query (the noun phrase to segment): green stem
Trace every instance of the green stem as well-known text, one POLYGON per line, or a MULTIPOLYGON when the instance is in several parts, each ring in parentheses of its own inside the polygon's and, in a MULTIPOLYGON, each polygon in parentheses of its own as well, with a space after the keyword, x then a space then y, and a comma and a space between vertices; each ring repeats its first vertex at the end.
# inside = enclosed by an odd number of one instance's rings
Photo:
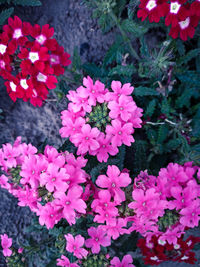
POLYGON ((137 53, 132 46, 132 45, 130 40, 121 26, 118 20, 118 19, 115 14, 112 11, 109 13, 111 17, 114 21, 117 27, 118 27, 121 34, 125 42, 127 42, 129 46, 132 56, 138 60, 139 62, 140 58, 137 53))

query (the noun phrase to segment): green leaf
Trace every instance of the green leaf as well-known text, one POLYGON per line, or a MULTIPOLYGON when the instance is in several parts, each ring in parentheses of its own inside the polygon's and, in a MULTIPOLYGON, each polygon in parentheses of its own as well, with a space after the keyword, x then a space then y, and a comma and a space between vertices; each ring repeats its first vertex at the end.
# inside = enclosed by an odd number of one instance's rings
POLYGON ((185 107, 183 106, 189 107, 190 103, 190 101, 192 97, 197 98, 199 97, 200 93, 197 89, 196 87, 189 87, 189 84, 187 89, 186 87, 186 90, 184 90, 181 96, 177 98, 176 103, 177 107, 180 108, 185 107))
POLYGON ((134 72, 136 72, 136 68, 133 65, 133 64, 129 65, 125 65, 127 66, 119 65, 118 65, 109 71, 108 76, 118 75, 121 76, 121 75, 125 76, 129 76, 129 77, 133 75, 134 72))
POLYGON ((165 124, 161 125, 160 124, 158 131, 158 140, 157 140, 159 144, 161 144, 166 140, 168 136, 169 130, 168 126, 165 124))
POLYGON ((196 86, 200 89, 200 81, 199 76, 200 78, 200 74, 199 72, 191 71, 187 71, 185 72, 180 74, 176 74, 177 78, 183 83, 186 83, 188 88, 188 86, 193 86, 197 87, 196 86))
POLYGON ((13 2, 15 5, 28 6, 41 6, 42 5, 41 1, 37 0, 13 0, 13 2))
POLYGON ((156 104, 156 100, 154 99, 151 101, 150 102, 147 107, 146 110, 145 115, 151 117, 153 114, 155 110, 156 104))
POLYGON ((179 54, 181 56, 185 55, 186 49, 185 51, 185 46, 183 41, 179 39, 176 39, 176 47, 179 54))
POLYGON ((166 98, 162 101, 161 108, 161 112, 167 116, 167 118, 170 114, 170 110, 171 108, 166 98))
POLYGON ((196 49, 190 50, 186 55, 181 57, 177 62, 177 65, 187 64, 189 60, 190 61, 192 59, 197 57, 200 53, 200 48, 198 48, 196 49))
POLYGON ((11 8, 3 10, 0 14, 0 25, 3 25, 6 20, 11 16, 14 10, 14 9, 12 6, 11 8))
POLYGON ((101 77, 103 76, 103 72, 102 69, 95 64, 93 63, 86 63, 82 65, 83 70, 89 75, 96 78, 97 77, 101 77))
POLYGON ((139 96, 155 96, 160 94, 155 90, 155 89, 147 87, 140 86, 134 89, 134 95, 139 96))
POLYGON ((119 54, 123 55, 122 54, 123 47, 120 41, 117 41, 113 43, 107 52, 104 58, 103 64, 107 66, 108 65, 112 63, 112 62, 116 60, 117 62, 117 56, 119 59, 119 54))
POLYGON ((164 150, 167 152, 172 152, 170 151, 175 150, 181 145, 182 141, 180 139, 176 138, 177 139, 170 140, 165 146, 164 150))
POLYGON ((144 34, 148 31, 148 28, 144 27, 145 26, 140 25, 132 20, 128 19, 127 19, 123 20, 123 21, 121 26, 123 30, 131 33, 135 36, 133 37, 138 37, 143 35, 144 34))
POLYGON ((80 70, 81 68, 81 60, 79 52, 77 47, 75 47, 73 52, 72 67, 72 68, 76 70, 80 70))

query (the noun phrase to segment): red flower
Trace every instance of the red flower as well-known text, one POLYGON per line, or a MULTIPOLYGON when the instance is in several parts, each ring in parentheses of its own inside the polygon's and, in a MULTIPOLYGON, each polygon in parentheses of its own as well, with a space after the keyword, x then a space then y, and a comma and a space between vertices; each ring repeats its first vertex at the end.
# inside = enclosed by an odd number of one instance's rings
POLYGON ((173 28, 174 27, 180 22, 178 21, 183 21, 190 15, 189 10, 187 10, 183 4, 188 0, 172 0, 170 4, 168 4, 168 11, 165 20, 165 25, 168 26, 169 26, 171 23, 173 28))
POLYGON ((63 47, 58 45, 56 50, 51 53, 50 57, 50 61, 51 67, 52 67, 54 71, 54 75, 58 76, 63 74, 64 73, 64 69, 63 66, 67 66, 71 64, 71 60, 69 60, 70 55, 69 54, 64 52, 64 48, 63 47))
POLYGON ((37 42, 41 45, 45 45, 46 40, 52 37, 54 33, 54 28, 49 28, 49 24, 44 24, 41 29, 40 25, 36 24, 31 28, 31 32, 30 34, 34 39, 35 37, 36 42, 37 42))
POLYGON ((189 16, 183 21, 178 22, 177 26, 171 28, 171 29, 169 33, 170 37, 171 35, 173 39, 177 38, 180 33, 180 38, 184 41, 186 41, 188 37, 192 38, 193 37, 195 32, 195 28, 198 24, 199 20, 199 17, 195 16, 189 16))
POLYGON ((190 8, 191 12, 192 15, 196 15, 200 17, 200 0, 196 0, 196 1, 192 3, 190 8))
POLYGON ((139 7, 140 8, 137 14, 137 16, 142 18, 142 22, 143 21, 148 17, 150 22, 159 22, 161 17, 165 16, 165 14, 167 6, 166 0, 141 0, 139 7))
POLYGON ((48 49, 45 47, 41 47, 38 43, 34 43, 30 51, 28 49, 24 48, 22 48, 20 54, 19 52, 18 57, 21 59, 26 59, 22 61, 20 66, 23 73, 26 74, 31 74, 31 75, 35 72, 35 68, 36 69, 40 71, 43 71, 45 67, 45 63, 43 63, 49 59, 48 49))

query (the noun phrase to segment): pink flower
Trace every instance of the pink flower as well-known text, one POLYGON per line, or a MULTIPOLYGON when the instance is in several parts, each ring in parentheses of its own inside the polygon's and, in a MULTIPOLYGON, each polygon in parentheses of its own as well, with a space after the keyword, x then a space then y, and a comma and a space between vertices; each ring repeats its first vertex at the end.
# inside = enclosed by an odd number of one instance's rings
POLYGON ((10 248, 12 245, 12 238, 8 238, 7 234, 2 234, 4 235, 0 235, 1 237, 1 245, 3 249, 3 255, 6 257, 10 257, 12 254, 12 250, 10 248))
POLYGON ((131 95, 134 89, 134 87, 132 87, 130 83, 127 83, 122 86, 121 82, 119 81, 112 81, 111 86, 111 87, 113 91, 114 92, 109 92, 106 94, 106 98, 108 101, 111 100, 116 100, 122 95, 126 96, 131 95))
POLYGON ((86 90, 88 94, 88 102, 91 106, 95 106, 97 101, 100 103, 102 103, 104 102, 105 94, 107 91, 107 89, 105 89, 105 85, 99 81, 97 80, 94 85, 93 82, 93 81, 88 75, 86 79, 84 76, 83 80, 83 84, 86 88, 86 90))
POLYGON ((69 259, 65 256, 63 255, 62 254, 61 259, 57 259, 57 266, 72 267, 78 267, 80 266, 75 263, 70 263, 69 259))
POLYGON ((108 236, 112 237, 112 239, 116 240, 119 236, 124 234, 128 234, 130 232, 126 229, 122 227, 126 227, 127 223, 127 222, 126 218, 119 218, 115 220, 115 224, 113 225, 103 225, 102 228, 106 232, 108 236))
POLYGON ((92 227, 91 226, 88 230, 88 234, 92 237, 88 239, 85 242, 86 247, 91 248, 93 254, 98 254, 100 250, 100 246, 102 246, 106 247, 111 245, 111 242, 110 237, 107 236, 105 232, 105 230, 104 232, 100 226, 98 228, 92 227))
POLYGON ((52 203, 54 202, 49 202, 44 206, 38 204, 38 208, 37 215, 39 215, 39 223, 42 225, 46 225, 47 229, 52 228, 53 228, 56 223, 61 219, 62 215, 61 210, 52 203))
POLYGON ((192 227, 192 228, 199 225, 198 224, 200 219, 200 202, 198 198, 197 200, 193 200, 192 205, 188 206, 189 207, 183 208, 180 212, 180 214, 183 215, 180 219, 180 223, 185 226, 192 227))
POLYGON ((112 127, 111 125, 107 125, 106 128, 106 132, 111 138, 111 142, 113 146, 120 146, 123 144, 128 145, 126 146, 131 146, 131 143, 134 142, 134 139, 132 135, 131 135, 134 131, 131 123, 127 123, 123 125, 122 124, 119 119, 116 119, 111 121, 112 127))
POLYGON ((85 258, 87 257, 88 251, 82 247, 84 244, 85 239, 80 235, 78 235, 74 238, 71 234, 67 234, 66 236, 65 234, 66 242, 67 240, 66 249, 67 251, 73 253, 74 255, 75 256, 80 259, 85 258))
POLYGON ((91 206, 94 211, 100 215, 98 215, 95 216, 94 221, 96 221, 99 223, 103 223, 106 221, 107 224, 112 225, 115 223, 115 218, 118 214, 118 210, 115 206, 117 205, 113 202, 111 202, 111 195, 108 190, 100 190, 98 194, 98 199, 96 199, 92 202, 91 206))
POLYGON ((91 126, 88 124, 84 124, 81 129, 81 132, 70 137, 70 139, 77 147, 78 145, 78 149, 77 153, 78 155, 87 153, 90 150, 94 151, 95 150, 99 148, 99 144, 96 139, 100 133, 98 129, 96 127, 91 129, 91 126))
POLYGON ((82 187, 78 186, 75 186, 71 188, 68 190, 67 196, 65 193, 61 192, 58 191, 54 193, 54 197, 58 199, 55 200, 56 205, 61 207, 62 208, 62 212, 64 217, 68 222, 71 226, 71 224, 75 224, 75 210, 81 213, 85 214, 86 212, 86 203, 80 198, 83 192, 82 187))
POLYGON ((109 114, 110 118, 115 119, 120 118, 124 121, 126 122, 131 118, 132 114, 132 113, 137 107, 133 101, 131 97, 131 99, 128 97, 124 95, 121 95, 118 100, 118 102, 114 101, 110 101, 108 105, 108 107, 110 110, 109 114))
POLYGON ((80 130, 85 123, 85 120, 81 117, 77 118, 74 122, 71 118, 65 118, 67 119, 63 120, 63 125, 66 125, 60 129, 60 133, 62 137, 66 137, 66 138, 71 136, 72 135, 79 133, 80 130))
POLYGON ((69 187, 67 183, 66 182, 67 178, 69 178, 69 176, 64 168, 59 168, 56 164, 50 163, 46 171, 40 175, 40 184, 45 186, 49 192, 58 191, 65 192, 68 188, 69 187))
POLYGON ((122 260, 122 262, 119 261, 121 260, 117 257, 115 257, 111 260, 110 264, 111 262, 111 267, 132 267, 136 266, 132 264, 133 260, 131 255, 125 255, 122 260))
POLYGON ((111 138, 107 136, 105 136, 105 134, 101 132, 98 137, 97 140, 99 144, 100 147, 96 150, 95 151, 91 151, 91 155, 97 155, 97 158, 99 162, 107 162, 109 155, 109 154, 113 156, 117 154, 118 152, 118 148, 111 145, 111 138))
POLYGON ((117 166, 114 165, 110 166, 109 164, 107 171, 107 176, 105 175, 101 175, 97 177, 96 183, 99 187, 104 188, 108 188, 109 192, 114 196, 114 201, 115 199, 116 203, 120 203, 123 201, 125 201, 125 194, 121 189, 121 187, 127 187, 131 182, 131 178, 130 178, 128 173, 120 173, 120 171, 117 166))
POLYGON ((81 86, 75 91, 70 90, 68 95, 67 96, 70 101, 72 101, 73 102, 69 103, 69 108, 75 112, 75 113, 80 111, 83 110, 88 113, 92 111, 92 107, 91 106, 88 102, 88 94, 86 88, 85 88, 82 86, 81 86))

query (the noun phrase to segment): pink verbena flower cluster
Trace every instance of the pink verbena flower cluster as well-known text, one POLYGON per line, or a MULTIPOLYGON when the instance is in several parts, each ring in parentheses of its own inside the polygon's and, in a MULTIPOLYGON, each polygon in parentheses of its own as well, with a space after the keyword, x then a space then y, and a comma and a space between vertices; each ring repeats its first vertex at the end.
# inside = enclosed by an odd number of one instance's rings
POLYGON ((22 22, 19 17, 15 16, 14 19, 10 18, 8 20, 8 24, 3 26, 3 31, 0 35, 0 75, 7 80, 5 84, 9 95, 14 102, 17 98, 21 98, 25 101, 28 101, 35 106, 41 106, 43 101, 47 98, 48 93, 48 89, 55 89, 57 81, 56 77, 64 73, 64 67, 69 65, 71 62, 69 59, 70 55, 65 52, 63 47, 59 45, 56 39, 52 38, 55 29, 49 27, 49 23, 41 27, 37 23, 33 26, 27 22, 22 22))
POLYGON ((188 162, 182 166, 178 164, 170 163, 167 167, 160 170, 158 177, 150 176, 146 173, 142 172, 135 180, 132 196, 134 201, 129 204, 129 208, 133 210, 134 215, 128 219, 133 220, 132 230, 135 230, 147 238, 148 242, 153 235, 159 236, 159 242, 167 242, 170 244, 176 244, 178 239, 188 228, 192 228, 198 225, 200 218, 200 186, 198 182, 199 176, 199 168, 192 165, 192 162, 188 162))
POLYGON ((20 142, 20 137, 15 142, 13 146, 10 144, 5 144, 1 150, 0 148, 0 165, 5 174, 0 176, 0 183, 1 187, 5 188, 13 195, 18 198, 18 206, 29 206, 29 208, 39 216, 39 221, 41 225, 45 224, 48 229, 53 227, 61 218, 65 218, 70 225, 75 224, 77 215, 78 214, 86 214, 86 203, 81 197, 83 193, 83 188, 81 184, 85 183, 87 176, 85 172, 82 168, 86 165, 87 160, 82 157, 75 158, 73 154, 67 152, 63 153, 59 153, 56 149, 50 146, 45 146, 44 154, 38 153, 36 148, 30 144, 29 145, 20 142))
POLYGON ((106 162, 108 160, 109 154, 113 156, 118 153, 118 148, 123 144, 130 146, 134 139, 132 135, 134 132, 134 128, 141 128, 141 123, 142 109, 138 108, 131 95, 134 88, 128 83, 123 85, 118 81, 113 81, 111 85, 111 90, 106 89, 104 84, 97 80, 94 84, 92 80, 89 76, 83 79, 83 86, 81 86, 74 91, 70 90, 67 97, 70 102, 67 110, 62 111, 62 123, 63 127, 59 130, 62 137, 67 138, 78 148, 77 155, 85 155, 87 152, 91 155, 96 155, 98 160, 106 162))

